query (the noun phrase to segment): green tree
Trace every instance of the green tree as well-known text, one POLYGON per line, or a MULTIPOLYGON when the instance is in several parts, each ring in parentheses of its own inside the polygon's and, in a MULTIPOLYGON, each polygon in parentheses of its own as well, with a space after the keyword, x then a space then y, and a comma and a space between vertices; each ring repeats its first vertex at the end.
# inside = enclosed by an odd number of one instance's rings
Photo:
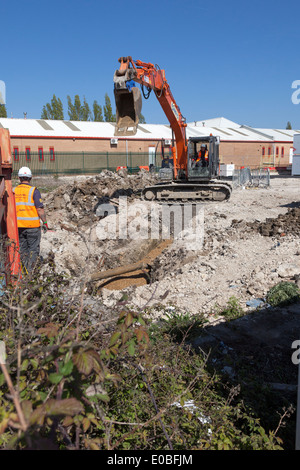
POLYGON ((103 109, 104 113, 105 121, 108 122, 114 122, 116 121, 116 117, 113 113, 110 99, 107 93, 105 95, 105 104, 103 109))
POLYGON ((0 107, 0 117, 3 118, 7 118, 7 113, 6 106, 3 104, 1 104, 0 107))
POLYGON ((292 129, 292 125, 291 125, 290 121, 288 121, 286 127, 286 129, 291 130, 292 129))
POLYGON ((84 121, 88 121, 92 120, 92 114, 89 106, 84 96, 83 104, 81 108, 80 120, 84 121))
POLYGON ((94 100, 93 105, 93 121, 98 122, 103 122, 104 119, 103 118, 102 109, 101 104, 100 106, 96 100, 94 100))
POLYGON ((44 105, 42 110, 41 117, 42 119, 57 120, 62 120, 64 119, 64 115, 62 102, 59 97, 58 99, 54 94, 51 100, 51 102, 44 105))
POLYGON ((75 105, 73 105, 72 101, 70 96, 68 94, 67 98, 68 106, 68 111, 69 119, 72 120, 78 120, 78 116, 76 112, 75 105))
POLYGON ((79 95, 75 95, 73 104, 71 97, 68 94, 67 98, 68 104, 68 109, 69 119, 73 121, 88 121, 92 119, 92 114, 89 106, 84 96, 83 102, 82 104, 79 95))
POLYGON ((146 124, 146 122, 145 118, 142 113, 140 113, 139 118, 139 123, 144 124, 146 124))
POLYGON ((68 105, 68 109, 69 119, 73 121, 77 121, 81 120, 79 118, 80 113, 81 103, 79 96, 80 95, 75 95, 74 99, 74 103, 72 103, 72 100, 70 96, 68 94, 67 99, 68 105))

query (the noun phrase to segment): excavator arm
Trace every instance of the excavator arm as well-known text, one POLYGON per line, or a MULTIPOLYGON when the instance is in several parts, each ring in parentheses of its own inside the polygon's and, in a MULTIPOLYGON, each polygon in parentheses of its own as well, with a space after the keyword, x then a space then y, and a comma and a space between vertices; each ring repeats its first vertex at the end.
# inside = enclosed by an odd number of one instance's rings
POLYGON ((150 91, 153 90, 170 124, 176 143, 176 148, 173 141, 172 150, 174 166, 174 177, 178 178, 181 174, 185 174, 187 170, 187 152, 186 129, 186 122, 173 96, 168 83, 165 77, 165 71, 150 63, 143 62, 139 60, 133 61, 131 57, 122 57, 119 59, 120 65, 119 69, 115 71, 114 80, 114 90, 116 105, 116 115, 117 121, 115 135, 135 135, 137 128, 139 115, 141 111, 141 95, 140 91, 132 82, 139 83, 150 91))

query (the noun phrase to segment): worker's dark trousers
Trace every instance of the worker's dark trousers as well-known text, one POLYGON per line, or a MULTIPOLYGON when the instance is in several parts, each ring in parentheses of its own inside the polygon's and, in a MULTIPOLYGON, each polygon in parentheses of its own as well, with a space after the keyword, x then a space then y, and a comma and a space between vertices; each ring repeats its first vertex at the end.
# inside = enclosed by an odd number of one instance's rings
POLYGON ((35 228, 18 228, 19 235, 20 253, 22 266, 29 272, 33 269, 38 259, 40 251, 41 231, 41 227, 35 228))

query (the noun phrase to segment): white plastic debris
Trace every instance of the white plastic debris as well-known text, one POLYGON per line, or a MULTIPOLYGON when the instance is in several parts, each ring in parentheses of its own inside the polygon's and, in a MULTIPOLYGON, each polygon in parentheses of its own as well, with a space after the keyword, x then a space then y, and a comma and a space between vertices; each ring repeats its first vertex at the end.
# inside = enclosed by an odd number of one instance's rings
MULTIPOLYGON (((193 414, 195 410, 196 411, 199 411, 199 408, 194 404, 194 400, 186 400, 182 406, 179 402, 176 402, 172 403, 172 406, 177 406, 178 408, 182 408, 186 409, 193 414)), ((200 416, 198 416, 198 420, 202 423, 200 424, 210 424, 211 422, 210 418, 205 416, 200 412, 200 416)), ((209 428, 207 432, 210 436, 212 434, 212 430, 209 428)))

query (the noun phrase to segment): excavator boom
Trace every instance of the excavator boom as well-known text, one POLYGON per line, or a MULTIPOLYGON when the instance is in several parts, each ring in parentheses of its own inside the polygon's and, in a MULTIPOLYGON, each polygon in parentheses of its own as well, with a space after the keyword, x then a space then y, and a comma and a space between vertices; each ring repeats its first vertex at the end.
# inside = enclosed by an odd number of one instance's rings
POLYGON ((115 135, 133 135, 136 133, 142 106, 141 91, 135 86, 135 82, 140 84, 150 90, 154 90, 156 96, 169 122, 175 136, 176 144, 176 151, 174 145, 172 150, 174 166, 174 173, 176 178, 179 171, 186 171, 187 161, 186 122, 173 96, 169 85, 165 77, 165 71, 150 63, 143 62, 139 60, 133 61, 131 57, 121 57, 119 61, 121 65, 119 69, 115 71, 114 78, 114 91, 116 106, 116 126, 115 135))

